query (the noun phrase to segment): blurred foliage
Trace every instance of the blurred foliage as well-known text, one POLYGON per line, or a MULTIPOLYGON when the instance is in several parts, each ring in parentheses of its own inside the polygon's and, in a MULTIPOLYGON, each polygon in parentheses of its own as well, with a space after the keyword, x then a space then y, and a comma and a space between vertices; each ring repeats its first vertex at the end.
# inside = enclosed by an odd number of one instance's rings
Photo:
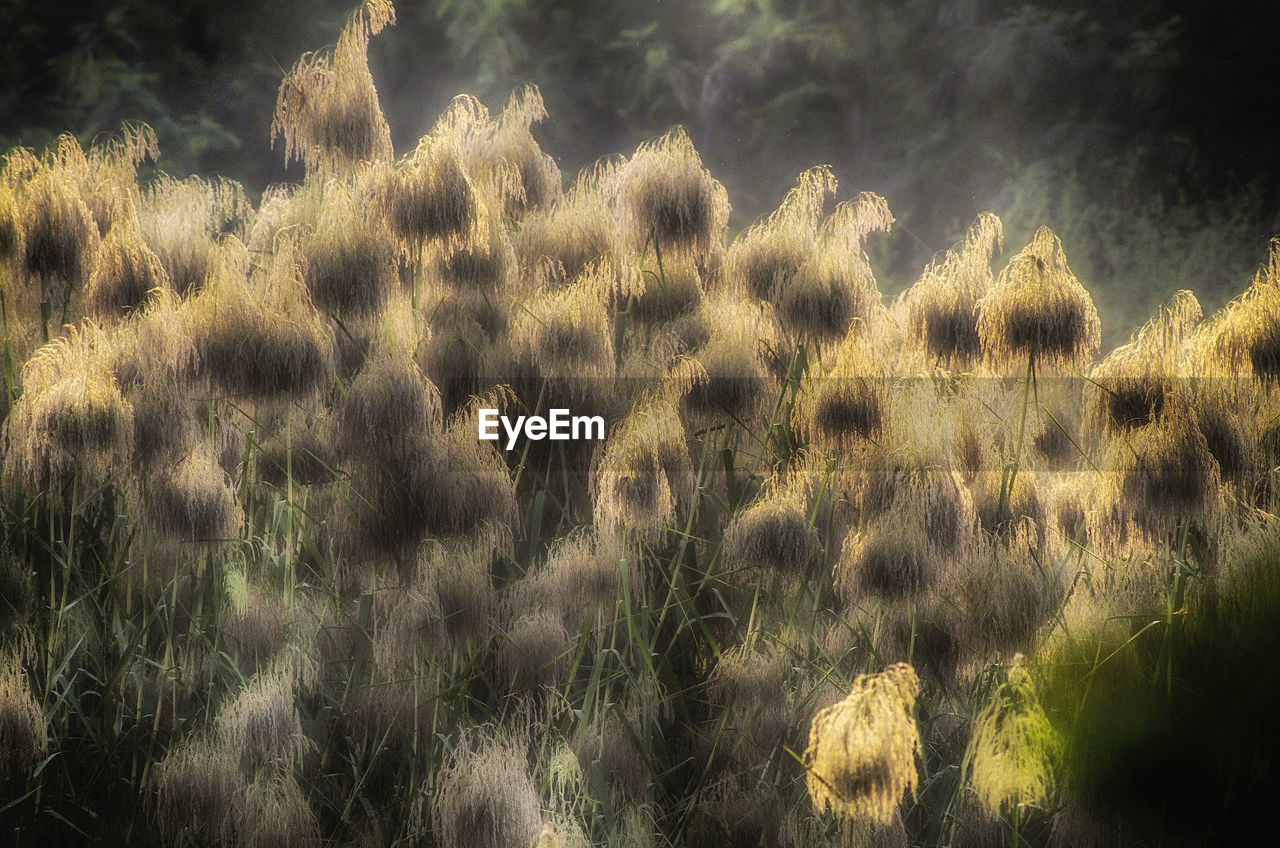
MULTIPOLYGON (((1256 0, 1220 7, 1205 0, 1139 0, 1122 4, 1076 0, 902 0, 692 0, 688 2, 629 3, 592 0, 443 0, 434 4, 400 4, 398 25, 374 40, 370 60, 398 151, 408 150, 454 94, 466 90, 496 109, 525 80, 541 86, 551 117, 537 134, 568 175, 602 155, 624 152, 680 123, 688 129, 709 168, 728 186, 737 228, 773 208, 803 168, 829 162, 849 193, 870 189, 888 198, 901 226, 877 255, 888 292, 907 286, 935 250, 946 248, 980 210, 996 211, 1010 228, 1011 246, 1045 222, 1063 234, 1070 260, 1101 300, 1110 344, 1119 340, 1149 306, 1184 284, 1216 304, 1220 288, 1239 289, 1277 227, 1272 131, 1265 104, 1278 78, 1267 41, 1280 19, 1280 6, 1256 0)), ((250 4, 241 0, 207 0, 37 3, 15 0, 0 7, 0 71, 11 83, 0 99, 0 144, 40 147, 67 129, 84 140, 129 118, 155 126, 168 172, 232 176, 256 192, 269 182, 296 177, 267 145, 267 128, 278 82, 299 54, 333 43, 349 5, 343 2, 250 4)))

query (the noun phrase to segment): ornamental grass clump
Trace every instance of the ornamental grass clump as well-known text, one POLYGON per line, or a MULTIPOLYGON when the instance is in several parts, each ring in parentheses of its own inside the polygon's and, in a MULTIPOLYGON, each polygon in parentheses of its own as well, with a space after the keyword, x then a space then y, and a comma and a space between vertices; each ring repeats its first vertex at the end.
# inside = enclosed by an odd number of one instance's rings
POLYGON ((915 762, 921 751, 921 741, 912 710, 920 691, 920 682, 912 665, 900 662, 878 674, 858 675, 847 698, 817 713, 812 722, 805 757, 809 795, 818 811, 832 811, 847 818, 869 818, 888 825, 893 819, 905 791, 914 792, 919 780, 915 762))
POLYGON ((971 490, 979 526, 992 538, 1007 547, 1030 544, 1034 550, 1042 552, 1047 541, 1047 516, 1045 502, 1034 474, 1024 472, 1011 479, 1006 472, 987 471, 979 474, 972 483, 971 490))
POLYGON ((636 571, 642 563, 619 536, 581 528, 557 540, 548 553, 546 564, 510 588, 507 602, 512 609, 553 609, 566 631, 580 633, 586 625, 593 627, 598 623, 611 623, 620 597, 623 569, 630 571, 628 584, 634 596, 638 594, 643 584, 642 575, 636 571))
POLYGON ((436 787, 430 802, 432 827, 438 845, 467 845, 476 848, 503 848, 532 845, 542 826, 538 792, 528 770, 524 742, 516 738, 500 736, 480 741, 464 738, 449 757, 434 783, 422 785, 436 787))
POLYGON ((696 259, 688 254, 677 253, 670 255, 664 254, 660 264, 654 256, 646 255, 641 266, 640 283, 643 290, 621 305, 631 318, 649 327, 695 314, 706 294, 696 259))
POLYGON ((389 312, 382 333, 375 340, 363 366, 351 381, 336 406, 335 424, 342 452, 348 455, 384 455, 407 441, 427 438, 441 426, 441 398, 435 387, 420 371, 413 357, 413 336, 410 316, 389 312))
POLYGON ((170 286, 181 295, 199 291, 219 266, 219 240, 225 235, 246 236, 251 226, 253 210, 240 184, 224 179, 208 181, 195 177, 179 180, 163 174, 144 190, 138 203, 138 225, 144 240, 159 259, 166 272, 170 286))
POLYGON ((1212 342, 1216 348, 1215 352, 1227 366, 1238 373, 1247 365, 1255 378, 1267 384, 1273 384, 1280 376, 1280 238, 1272 240, 1266 265, 1259 270, 1249 288, 1220 312, 1213 323, 1212 342))
POLYGON ((448 247, 438 253, 436 268, 440 281, 463 297, 473 297, 492 309, 497 305, 493 301, 503 301, 505 292, 513 285, 517 264, 515 252, 501 215, 492 198, 486 195, 481 197, 480 223, 481 237, 448 247))
POLYGON ((872 334, 852 330, 821 363, 812 363, 792 409, 792 427, 806 443, 836 455, 880 441, 887 425, 891 406, 886 396, 893 383, 885 367, 886 355, 872 334))
POLYGON ((297 485, 311 486, 333 482, 340 474, 339 454, 334 444, 333 425, 328 419, 296 415, 291 421, 287 421, 284 426, 260 441, 260 451, 257 457, 257 472, 262 481, 281 490, 286 490, 290 479, 297 485))
POLYGON ((935 359, 944 364, 967 363, 977 360, 982 352, 977 322, 978 313, 977 304, 993 287, 995 280, 990 268, 991 258, 1003 248, 1003 230, 999 218, 991 213, 982 213, 971 225, 962 242, 949 250, 943 259, 930 264, 919 279, 903 296, 909 328, 935 359))
POLYGON ((278 767, 258 772, 245 791, 243 802, 234 811, 236 829, 245 848, 318 848, 321 844, 319 824, 293 772, 278 767))
POLYGON ((775 484, 755 502, 735 516, 725 531, 725 551, 728 561, 733 568, 742 570, 755 579, 764 581, 773 575, 794 579, 802 577, 811 563, 823 550, 820 535, 805 513, 805 501, 800 487, 775 484))
POLYGON ((883 309, 880 293, 863 247, 866 236, 875 231, 889 232, 893 218, 884 199, 870 192, 865 192, 852 200, 839 204, 818 231, 811 251, 792 279, 785 285, 776 288, 772 299, 783 327, 791 335, 812 337, 820 342, 844 338, 856 317, 868 323, 875 312, 883 309))
POLYGON ((297 765, 312 744, 304 734, 295 701, 293 680, 278 672, 268 672, 256 676, 219 714, 217 732, 221 744, 229 750, 239 752, 244 766, 248 768, 269 764, 289 769, 297 765))
POLYGON ((49 295, 60 294, 63 307, 70 293, 84 284, 91 269, 100 238, 97 226, 80 190, 88 165, 83 151, 72 135, 62 135, 57 146, 38 160, 28 153, 29 165, 19 168, 11 153, 10 172, 21 170, 26 172, 17 185, 18 217, 21 238, 20 267, 29 282, 36 281, 49 295))
POLYGON ((699 421, 753 421, 765 403, 775 396, 773 379, 762 358, 770 348, 776 348, 779 332, 772 316, 755 305, 720 296, 705 300, 701 308, 710 328, 707 340, 688 356, 678 359, 667 378, 668 387, 679 395, 682 413, 699 421))
POLYGON ((223 581, 225 600, 219 624, 221 637, 227 642, 242 672, 266 668, 270 660, 283 648, 296 626, 296 618, 285 604, 281 593, 262 581, 248 579, 242 570, 230 569, 224 572, 223 581))
POLYGON ((627 707, 617 705, 605 715, 597 715, 587 724, 576 747, 578 765, 583 774, 591 775, 596 767, 611 787, 625 799, 640 801, 650 780, 650 774, 634 733, 644 732, 644 713, 634 705, 627 707))
POLYGON ((743 287, 750 296, 768 301, 773 301, 778 293, 785 290, 812 252, 826 197, 835 193, 837 183, 829 168, 821 166, 803 172, 780 206, 764 221, 755 224, 735 240, 726 254, 726 271, 731 284, 743 287))
POLYGON ((1062 742, 1040 704, 1032 678, 1022 661, 1021 655, 1017 655, 1008 671, 1007 679, 997 686, 990 700, 976 719, 966 758, 968 780, 984 812, 993 819, 1005 815, 1015 815, 1030 807, 1042 807, 1053 800, 1056 786, 1055 774, 1063 752, 1062 742))
POLYGON ((550 156, 543 153, 531 132, 532 125, 548 118, 542 96, 537 86, 526 84, 514 91, 500 117, 477 136, 467 153, 468 169, 492 185, 502 204, 503 215, 518 220, 530 211, 549 208, 561 197, 563 189, 560 170, 550 156))
POLYGON ((618 425, 605 443, 602 455, 594 471, 592 481, 597 526, 613 532, 624 532, 636 538, 654 541, 691 505, 694 495, 694 476, 682 424, 673 403, 658 401, 639 407, 618 425))
POLYGON ((366 214, 359 199, 340 185, 330 185, 325 193, 323 206, 315 226, 301 238, 301 252, 303 277, 314 304, 321 312, 335 314, 345 320, 371 315, 380 310, 398 285, 395 253, 392 242, 380 219, 366 214))
POLYGON ((224 242, 219 268, 202 291, 189 302, 189 324, 194 340, 198 373, 225 394, 257 400, 305 395, 330 381, 333 370, 331 333, 310 302, 294 252, 282 249, 267 266, 250 270, 249 255, 240 240, 228 237, 224 242))
POLYGON ((522 273, 527 278, 540 277, 553 286, 568 285, 590 270, 602 272, 615 284, 621 279, 621 257, 624 251, 618 213, 615 208, 620 165, 616 159, 602 159, 592 167, 581 172, 571 188, 550 208, 529 213, 523 219, 515 239, 515 246, 522 273))
POLYGON ((548 610, 531 610, 516 618, 500 641, 497 651, 499 679, 511 692, 529 692, 547 688, 558 689, 567 679, 567 672, 576 645, 555 613, 548 610))
POLYGON ((175 464, 162 467, 146 481, 142 495, 147 523, 160 537, 186 541, 229 541, 238 537, 243 515, 233 485, 220 465, 212 447, 202 439, 194 444, 189 454, 175 464))
POLYGON ((1076 366, 1086 363, 1100 345, 1100 322, 1090 296, 1068 266, 1058 237, 1046 227, 1041 227, 1027 246, 1010 260, 993 287, 978 303, 978 332, 984 354, 994 362, 1009 366, 1022 358, 1051 365, 1076 366))
POLYGON ((679 127, 659 139, 642 145, 621 170, 619 187, 622 202, 630 215, 631 243, 638 248, 653 240, 659 250, 673 252, 686 251, 703 256, 721 241, 728 218, 729 206, 726 190, 704 167, 686 132, 679 127))
POLYGON ((930 542, 915 516, 899 508, 879 516, 845 542, 840 559, 835 567, 835 589, 846 604, 851 606, 868 597, 901 598, 933 586, 941 574, 943 563, 937 547, 930 542))
POLYGON ((0 658, 0 776, 29 771, 48 747, 45 719, 33 695, 19 656, 7 650, 0 658))
POLYGON ((1198 415, 1183 399, 1175 399, 1166 410, 1160 422, 1130 435, 1124 444, 1112 448, 1108 465, 1117 472, 1120 492, 1131 505, 1133 518, 1142 529, 1156 537, 1184 522, 1203 528, 1213 519, 1221 504, 1220 469, 1198 424, 1198 415))
POLYGON ((239 764, 239 752, 227 747, 219 738, 193 734, 169 750, 154 769, 155 809, 160 831, 168 842, 176 842, 184 838, 200 838, 212 842, 224 841, 230 836, 234 812, 242 802, 246 781, 239 764))
POLYGON ((501 539, 508 538, 517 512, 515 486, 508 467, 493 444, 476 440, 478 421, 475 414, 457 414, 443 432, 441 441, 444 455, 441 483, 443 490, 429 503, 428 522, 434 534, 485 538, 492 534, 501 539))
POLYGON ((156 133, 145 123, 124 122, 119 133, 103 133, 95 137, 90 148, 86 153, 86 167, 82 173, 81 192, 91 210, 101 236, 106 237, 118 221, 132 215, 138 193, 137 178, 137 167, 149 159, 154 163, 160 156, 156 133))
POLYGON ((1193 293, 1184 290, 1177 293, 1133 337, 1129 343, 1114 350, 1091 371, 1088 389, 1091 397, 1088 418, 1094 430, 1113 436, 1150 424, 1158 419, 1179 375, 1183 344, 1201 316, 1201 308, 1193 293))
POLYGON ((140 310, 153 289, 169 289, 169 278, 157 255, 143 241, 136 220, 131 216, 118 219, 100 246, 97 261, 89 278, 85 293, 86 309, 91 315, 105 323, 112 323, 140 310))
POLYGON ((112 372, 111 338, 90 323, 40 348, 22 368, 23 393, 10 412, 3 429, 4 458, 3 477, 6 488, 32 497, 59 492, 76 480, 82 496, 129 467, 133 437, 133 409, 120 391, 112 372))
POLYGON ((19 229, 20 217, 13 189, 0 174, 0 264, 7 264, 13 260, 19 251, 21 234, 19 229))
POLYGON ((349 19, 332 51, 304 54, 286 76, 279 89, 271 130, 272 143, 279 137, 284 141, 286 158, 303 162, 309 173, 321 169, 348 169, 361 162, 389 161, 393 155, 389 127, 382 112, 367 61, 368 40, 395 21, 395 10, 390 0, 365 0, 349 19))
POLYGON ((601 288, 608 283, 599 272, 589 272, 581 281, 562 289, 540 292, 515 313, 510 342, 529 381, 520 395, 531 406, 545 390, 542 408, 563 407, 577 410, 601 405, 610 394, 615 366, 612 326, 604 306, 601 288))
POLYGON ((415 263, 429 243, 438 243, 448 247, 467 244, 483 237, 484 233, 478 227, 481 210, 480 194, 466 168, 466 147, 474 132, 488 124, 488 113, 484 106, 468 95, 459 95, 442 114, 429 134, 422 137, 413 152, 400 160, 383 175, 376 193, 375 207, 399 241, 405 256, 415 263))
POLYGON ((788 679, 792 672, 792 652, 785 644, 776 643, 769 645, 741 645, 722 654, 708 680, 708 694, 712 704, 725 711, 732 729, 730 757, 739 762, 753 764, 758 760, 766 760, 779 746, 789 743, 792 727, 788 679))

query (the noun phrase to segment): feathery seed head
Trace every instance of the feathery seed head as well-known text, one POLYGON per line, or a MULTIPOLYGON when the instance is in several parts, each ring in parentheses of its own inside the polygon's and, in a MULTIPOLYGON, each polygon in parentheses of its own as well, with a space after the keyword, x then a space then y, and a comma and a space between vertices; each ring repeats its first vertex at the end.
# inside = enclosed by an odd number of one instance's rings
POLYGON ((390 239, 378 217, 366 215, 358 199, 334 184, 326 191, 324 205, 314 230, 307 233, 302 240, 303 277, 315 306, 324 313, 333 312, 346 319, 374 314, 381 308, 397 285, 396 258, 390 239))
POLYGON ((477 134, 468 151, 468 168, 492 186, 506 217, 518 220, 531 210, 550 208, 562 195, 562 176, 554 161, 542 152, 530 131, 533 123, 543 120, 548 116, 538 86, 526 84, 514 91, 500 118, 477 134))
POLYGON ((246 781, 240 769, 238 753, 217 739, 191 736, 169 751, 156 767, 155 776, 157 816, 161 830, 167 841, 176 841, 184 834, 201 834, 214 841, 226 838, 229 834, 233 813, 240 802, 246 781))
POLYGON ((1108 466, 1118 472, 1120 490, 1133 506, 1135 519, 1141 528, 1156 537, 1180 521, 1190 521, 1202 526, 1217 512, 1221 499, 1219 467, 1198 424, 1198 416, 1184 399, 1175 397, 1159 423, 1131 434, 1125 445, 1113 447, 1108 466))
POLYGON ((606 273, 616 281, 623 279, 620 257, 624 251, 615 204, 621 164, 615 159, 601 159, 592 168, 583 170, 569 191, 548 209, 529 212, 521 222, 515 244, 523 275, 527 278, 540 278, 552 286, 570 284, 590 269, 606 273))
POLYGON ((230 751, 239 751, 248 765, 266 761, 289 769, 298 763, 311 744, 303 732, 295 701, 292 680, 280 673, 259 674, 221 711, 218 721, 218 736, 220 744, 230 751))
POLYGON ((203 441, 198 441, 185 458, 173 465, 160 468, 148 482, 144 496, 147 519, 156 533, 164 537, 189 541, 212 542, 234 539, 243 520, 243 514, 230 481, 218 463, 212 447, 203 441))
POLYGON ((469 845, 478 848, 508 848, 533 844, 541 829, 539 797, 528 769, 524 742, 513 738, 500 736, 477 744, 464 739, 450 757, 434 783, 437 788, 431 804, 434 834, 439 845, 469 845))
POLYGON ((680 127, 655 141, 643 144, 621 171, 621 196, 631 216, 632 243, 638 247, 653 237, 661 250, 684 250, 703 255, 720 242, 728 219, 729 207, 726 190, 705 169, 686 132, 680 127))
POLYGON ((5 651, 0 657, 0 775, 30 770, 48 746, 44 716, 30 689, 26 673, 18 656, 5 651))
POLYGON ((951 249, 941 261, 932 263, 913 286, 903 296, 910 328, 933 357, 945 363, 972 362, 981 355, 981 347, 977 323, 977 303, 990 291, 995 281, 990 268, 991 257, 1002 248, 1003 235, 1001 222, 993 213, 981 213, 971 226, 962 242, 951 249))
POLYGON ((987 815, 993 818, 1030 806, 1041 806, 1052 800, 1055 789, 1054 772, 1062 753, 1062 743, 1040 704, 1030 674, 1017 655, 1005 681, 996 688, 991 700, 976 719, 967 757, 970 783, 987 815))
POLYGON ((1113 351, 1094 368, 1090 375, 1090 397, 1089 419, 1094 429, 1113 435, 1150 424, 1160 416, 1177 373, 1184 341, 1201 316, 1200 306, 1192 293, 1184 290, 1179 292, 1124 345, 1113 351))
POLYGON ((496 655, 501 679, 513 690, 528 692, 545 688, 558 689, 566 680, 574 643, 556 614, 548 610, 536 610, 525 613, 512 624, 496 655))
POLYGON ((170 286, 181 295, 200 290, 219 265, 218 241, 221 236, 231 234, 244 237, 250 227, 253 211, 241 185, 224 179, 209 182, 194 176, 182 181, 163 175, 144 191, 138 205, 138 222, 143 238, 159 259, 167 274, 170 286))
POLYGON ((917 786, 918 778, 915 761, 922 748, 913 713, 914 702, 920 691, 920 682, 911 664, 899 663, 878 674, 858 676, 848 697, 814 716, 805 755, 809 794, 819 811, 830 810, 847 817, 874 819, 886 824, 891 822, 904 792, 917 786))
POLYGON ((47 157, 33 177, 21 185, 18 197, 22 242, 21 268, 30 280, 36 280, 48 288, 58 283, 72 288, 80 286, 87 280, 99 240, 99 234, 91 212, 80 196, 75 172, 70 173, 56 161, 47 157))
POLYGON ((365 0, 349 19, 332 51, 307 54, 301 57, 281 83, 271 129, 272 143, 283 137, 287 160, 303 161, 308 171, 349 168, 360 162, 387 161, 392 157, 390 130, 382 111, 367 61, 368 39, 396 20, 391 0, 365 0))
POLYGON ((236 829, 245 848, 317 848, 321 844, 318 821, 292 771, 286 768, 275 767, 259 772, 245 791, 243 803, 234 811, 236 829))
POLYGON ((725 550, 731 563, 737 568, 746 570, 760 579, 771 573, 794 577, 802 576, 811 560, 821 552, 822 545, 818 532, 806 516, 800 488, 792 486, 774 488, 733 518, 725 532, 725 550))
POLYGON ((424 438, 439 428, 441 409, 440 396, 434 385, 422 375, 409 350, 389 339, 378 342, 348 387, 337 409, 336 423, 344 452, 349 454, 370 452, 397 445, 405 439, 424 438))
POLYGON ((704 300, 702 307, 710 330, 707 341, 688 358, 677 363, 668 376, 669 386, 679 393, 683 413, 699 420, 712 420, 719 424, 729 419, 751 422, 768 398, 773 397, 773 382, 761 357, 768 348, 776 349, 779 332, 771 314, 750 303, 739 302, 723 295, 704 300))
POLYGON ((592 481, 597 525, 615 532, 626 532, 653 540, 665 530, 676 516, 676 509, 687 509, 694 497, 694 477, 683 428, 676 409, 671 403, 658 401, 636 409, 616 427, 606 442, 592 481))
POLYGON ((803 172, 780 206, 764 221, 754 225, 734 241, 726 254, 727 274, 734 285, 744 287, 748 295, 764 300, 773 300, 778 292, 783 290, 803 265, 813 247, 826 196, 835 193, 837 182, 828 167, 822 166, 803 172))
POLYGON ((124 218, 117 222, 103 241, 85 292, 88 312, 104 322, 113 322, 140 309, 153 289, 169 287, 169 278, 158 257, 143 241, 135 220, 124 218))
POLYGON ((120 391, 111 370, 113 360, 110 337, 89 323, 40 348, 22 368, 23 392, 4 424, 4 483, 32 495, 52 489, 60 490, 74 479, 79 479, 86 492, 129 464, 133 437, 133 409, 120 391))
POLYGON ((202 291, 190 301, 190 324, 197 354, 198 372, 228 394, 265 400, 285 394, 304 395, 332 379, 332 335, 312 306, 293 251, 284 249, 273 258, 269 266, 250 272, 248 253, 241 242, 229 237, 224 244, 219 268, 202 291))
MULTIPOLYGON (((560 290, 539 293, 517 312, 513 322, 511 344, 524 366, 549 383, 550 396, 555 399, 568 398, 578 401, 569 405, 571 409, 594 397, 598 400, 606 396, 605 385, 613 380, 615 365, 612 333, 600 288, 607 281, 598 273, 589 273, 580 281, 560 290)), ((536 391, 529 400, 538 397, 536 391)))
POLYGON ((1015 256, 1001 273, 994 286, 978 303, 978 331, 984 352, 995 362, 1010 363, 1014 358, 1029 356, 1050 364, 1079 365, 1087 361, 1100 346, 1100 322, 1091 298, 1067 265, 1060 241, 1047 227, 1041 227, 1027 246, 1015 256))

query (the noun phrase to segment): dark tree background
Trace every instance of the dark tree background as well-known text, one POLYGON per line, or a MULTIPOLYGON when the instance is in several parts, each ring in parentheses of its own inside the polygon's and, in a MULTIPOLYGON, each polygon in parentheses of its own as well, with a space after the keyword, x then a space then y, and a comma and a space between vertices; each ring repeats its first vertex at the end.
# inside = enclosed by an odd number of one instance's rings
MULTIPOLYGON (((1005 220, 1007 249, 1018 249, 1038 224, 1049 224, 1062 235, 1072 266, 1098 299, 1109 343, 1117 343, 1167 294, 1191 287, 1209 309, 1241 290, 1280 226, 1272 99, 1278 90, 1273 41, 1280 24, 1280 5, 1262 0, 1136 0, 1124 3, 1078 0, 699 0, 640 3, 617 0, 441 0, 399 7, 399 24, 374 39, 369 58, 398 151, 408 151, 454 94, 470 91, 496 111, 525 80, 541 87, 552 117, 535 132, 568 176, 601 155, 631 152, 638 143, 683 123, 711 169, 728 186, 737 229, 775 206, 798 172, 818 162, 833 165, 845 195, 871 189, 887 197, 900 225, 872 248, 883 290, 897 292, 979 212, 989 208, 1005 220)), ((0 16, 0 145, 41 148, 66 130, 86 142, 126 120, 145 120, 158 132, 164 171, 238 178, 253 194, 272 182, 300 177, 269 144, 268 129, 279 80, 301 53, 333 43, 352 4, 347 2, 212 0, 77 2, 4 1, 0 16)))

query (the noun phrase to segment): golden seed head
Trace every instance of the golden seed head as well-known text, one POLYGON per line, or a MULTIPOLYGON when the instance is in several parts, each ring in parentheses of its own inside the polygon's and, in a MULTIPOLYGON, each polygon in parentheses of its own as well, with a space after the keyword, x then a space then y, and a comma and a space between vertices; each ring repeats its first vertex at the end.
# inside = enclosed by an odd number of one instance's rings
POLYGON ((945 364, 973 362, 982 354, 977 323, 977 304, 996 283, 990 268, 991 257, 1001 249, 1003 240, 1002 224, 993 213, 981 213, 971 226, 962 242, 950 249, 942 260, 931 263, 919 279, 903 296, 909 327, 931 355, 945 364))
POLYGON ((686 132, 679 127, 656 141, 642 145, 620 173, 621 197, 630 215, 632 245, 640 248, 651 239, 656 240, 659 250, 672 252, 688 250, 696 254, 704 254, 721 241, 728 217, 729 207, 726 190, 705 169, 686 132))
POLYGON ((508 848, 533 844, 542 827, 538 794, 528 769, 524 741, 500 737, 477 744, 464 740, 450 757, 433 785, 437 787, 431 803, 433 828, 437 842, 442 845, 469 845, 478 848, 508 848))
POLYGON ((154 531, 164 537, 186 541, 215 542, 230 540, 238 537, 243 516, 233 485, 218 462, 212 446, 204 441, 198 441, 187 456, 175 464, 162 468, 147 483, 144 498, 147 518, 154 531))
POLYGON ((140 310, 153 289, 169 287, 169 278, 158 256, 142 240, 136 221, 131 218, 124 218, 117 221, 103 241, 85 292, 88 311, 98 319, 108 323, 118 321, 123 317, 140 310))
POLYGON ((969 780, 984 811, 992 818, 1031 806, 1042 806, 1053 799, 1056 784, 1054 772, 1062 753, 1062 743, 1040 704, 1031 676, 1017 655, 1005 681, 996 688, 991 700, 976 719, 967 757, 969 780))
POLYGON ((592 481, 597 526, 616 532, 626 532, 655 541, 674 521, 677 509, 688 509, 694 494, 694 478, 682 424, 675 406, 668 402, 652 402, 635 410, 616 427, 606 442, 592 481))
POLYGON ((1167 395, 1174 390, 1185 343, 1201 317, 1200 306, 1193 293, 1184 290, 1177 293, 1132 338, 1129 343, 1114 350, 1091 370, 1087 390, 1089 394, 1088 420, 1093 429, 1113 436, 1154 422, 1162 413, 1167 395))
POLYGON ((48 743, 44 717, 31 691, 26 673, 18 656, 6 652, 0 656, 0 775, 29 770, 47 748, 48 743))
POLYGON ((203 290, 189 302, 188 320, 195 342, 198 372, 227 394, 263 400, 285 394, 304 395, 332 379, 332 333, 312 306, 294 250, 283 249, 266 265, 251 268, 246 248, 234 237, 224 240, 220 265, 203 290))
POLYGON ((992 288, 978 303, 978 331, 984 352, 992 360, 1005 364, 1030 356, 1043 363, 1066 365, 1084 364, 1099 347, 1101 339, 1099 318, 1089 295, 1067 265, 1060 241, 1047 227, 1041 227, 1023 250, 1013 257, 992 288))
POLYGON ((234 809, 235 824, 242 844, 247 848, 316 848, 321 844, 318 822, 292 770, 278 766, 259 771, 245 791, 243 803, 234 809))
POLYGON ((892 821, 904 791, 915 791, 918 781, 915 758, 920 755, 921 744, 913 713, 914 702, 920 691, 920 681, 911 665, 899 662, 882 673, 858 676, 848 697, 814 715, 805 756, 809 794, 819 811, 830 810, 847 817, 874 819, 886 824, 892 821))
POLYGON ((493 194, 499 199, 504 216, 518 220, 533 210, 550 208, 562 195, 562 178, 559 169, 551 158, 542 152, 530 131, 533 124, 546 118, 547 114, 542 96, 537 86, 526 84, 514 91, 500 118, 476 133, 467 153, 468 169, 491 187, 493 194))
POLYGON ((765 221, 757 223, 736 239, 726 255, 727 273, 732 286, 744 289, 750 296, 770 301, 789 284, 806 260, 813 248, 826 197, 836 191, 836 181, 829 168, 820 166, 802 173, 780 206, 765 221))
POLYGON ((232 826, 232 817, 247 783, 240 768, 238 752, 229 748, 219 739, 210 739, 196 735, 188 738, 169 751, 156 767, 155 776, 157 816, 161 830, 169 841, 176 841, 183 832, 201 833, 211 840, 226 839, 232 826))
POLYGON ((288 676, 277 672, 269 672, 255 677, 219 714, 217 729, 220 744, 230 750, 239 752, 246 764, 270 763, 290 769, 297 764, 312 744, 303 732, 299 715, 295 705, 294 684, 288 676))
POLYGON ((805 512, 801 488, 797 486, 775 486, 758 500, 735 516, 725 531, 725 549, 729 562, 735 567, 764 578, 776 574, 794 577, 802 576, 811 562, 822 550, 821 538, 805 512))
POLYGON ((82 493, 104 482, 109 476, 128 467, 133 439, 133 408, 121 393, 112 372, 113 359, 111 337, 89 323, 41 347, 22 368, 23 392, 4 424, 4 483, 32 495, 49 490, 59 491, 74 480, 79 480, 82 493))
POLYGON ((281 83, 271 129, 272 143, 278 138, 284 139, 287 160, 303 161, 308 170, 349 168, 361 162, 388 161, 393 157, 390 130, 381 109, 367 61, 368 39, 396 20, 391 0, 367 0, 351 16, 332 51, 307 54, 300 58, 281 83))

